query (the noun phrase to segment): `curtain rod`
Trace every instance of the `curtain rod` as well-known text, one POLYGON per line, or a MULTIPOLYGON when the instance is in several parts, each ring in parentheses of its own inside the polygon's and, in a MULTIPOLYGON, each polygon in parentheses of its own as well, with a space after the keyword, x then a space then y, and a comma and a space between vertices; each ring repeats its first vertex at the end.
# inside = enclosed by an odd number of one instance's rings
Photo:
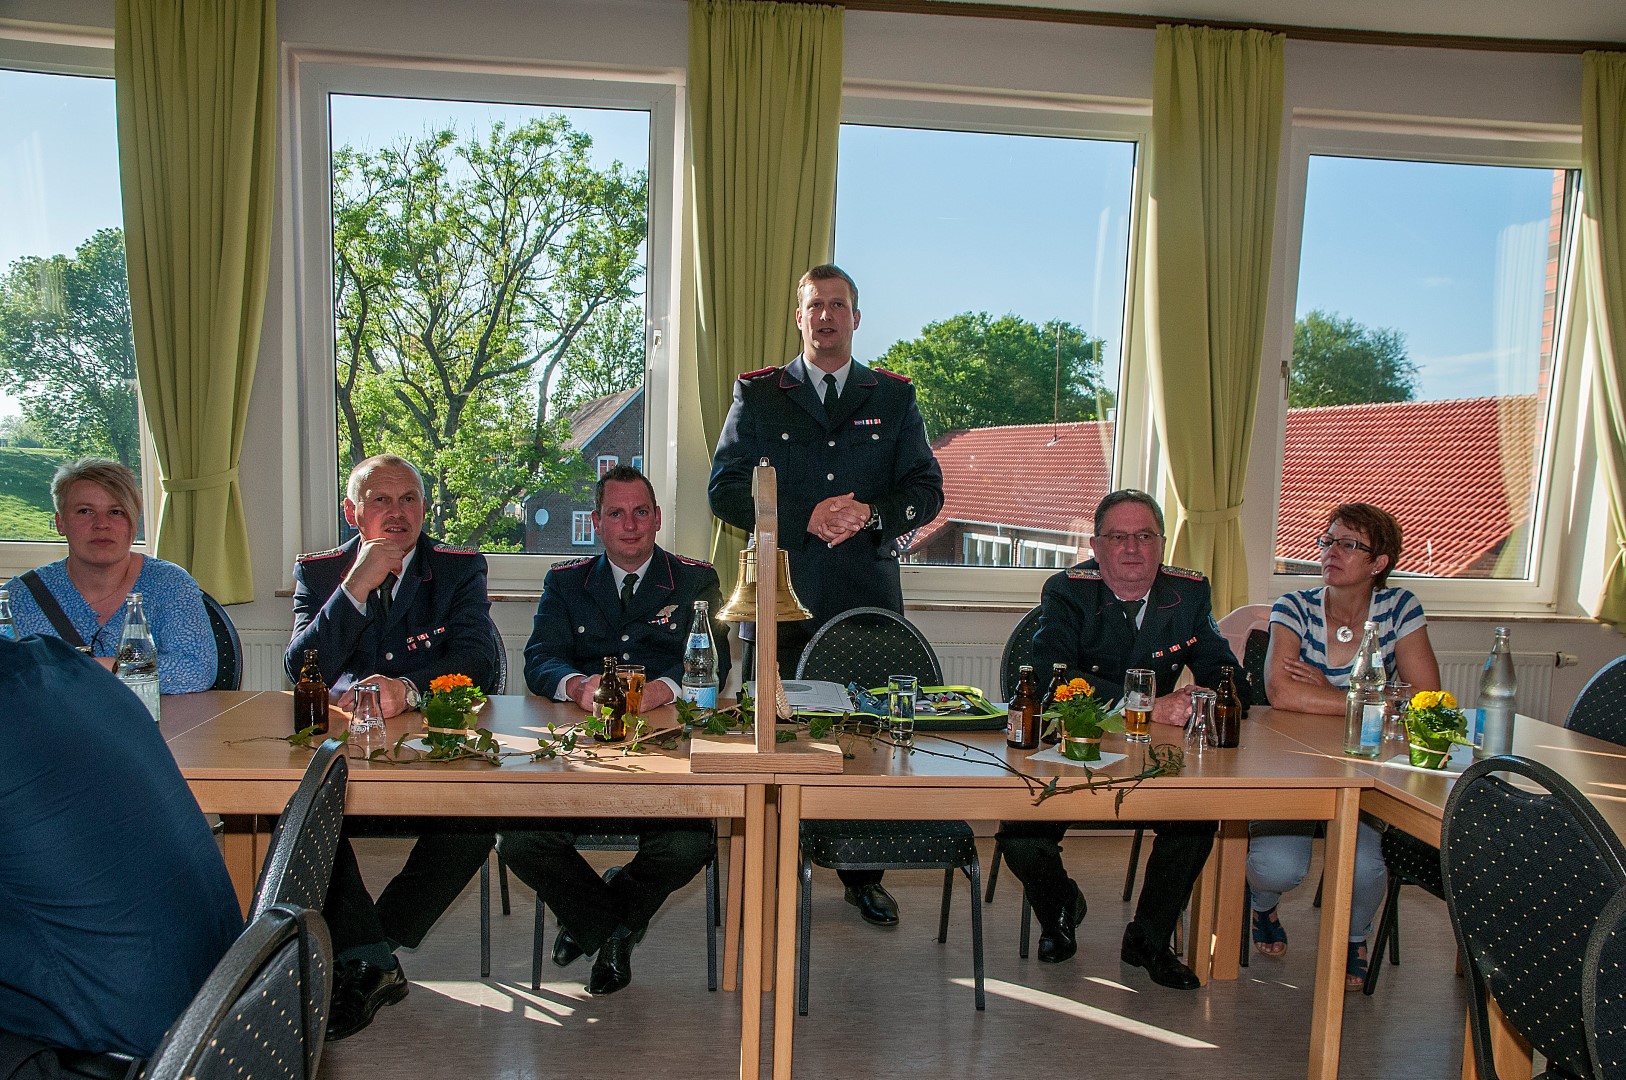
POLYGON ((1188 24, 1235 30, 1252 29, 1281 34, 1291 39, 1350 44, 1543 54, 1579 54, 1588 50, 1617 51, 1626 49, 1626 42, 1515 38, 1348 29, 1295 25, 1165 17, 1126 13, 1088 11, 985 2, 948 2, 944 0, 791 0, 797 3, 819 3, 843 7, 850 11, 980 18, 1136 29, 1154 29, 1161 24, 1188 24))

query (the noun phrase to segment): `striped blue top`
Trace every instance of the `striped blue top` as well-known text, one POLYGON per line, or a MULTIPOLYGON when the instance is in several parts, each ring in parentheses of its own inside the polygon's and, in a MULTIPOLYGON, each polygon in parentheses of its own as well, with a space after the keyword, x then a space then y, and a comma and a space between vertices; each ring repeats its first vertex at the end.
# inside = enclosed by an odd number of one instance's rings
MULTIPOLYGON (((1300 659, 1324 673, 1332 685, 1342 688, 1348 686, 1353 661, 1341 667, 1333 667, 1328 662, 1326 644, 1328 635, 1323 602, 1325 586, 1284 594, 1272 607, 1270 624, 1284 626, 1300 638, 1300 659)), ((1400 639, 1427 626, 1422 607, 1416 596, 1404 588, 1383 588, 1374 590, 1367 618, 1377 624, 1387 677, 1394 678, 1396 673, 1395 646, 1400 639)))
MULTIPOLYGON (((218 671, 216 647, 198 584, 183 567, 155 557, 143 556, 143 566, 130 590, 143 594, 143 606, 158 653, 161 693, 174 694, 209 690, 218 671)), ((64 559, 39 567, 38 574, 84 642, 94 646, 93 654, 99 657, 115 657, 128 611, 128 600, 104 625, 70 580, 64 559)), ((24 635, 59 636, 22 580, 14 578, 7 584, 13 613, 19 632, 24 635)))

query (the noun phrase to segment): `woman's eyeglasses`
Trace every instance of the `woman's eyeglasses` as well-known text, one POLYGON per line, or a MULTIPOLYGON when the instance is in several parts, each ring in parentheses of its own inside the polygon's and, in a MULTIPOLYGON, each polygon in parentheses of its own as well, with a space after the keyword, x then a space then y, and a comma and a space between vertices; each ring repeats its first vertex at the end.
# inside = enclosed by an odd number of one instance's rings
POLYGON ((1371 554, 1375 554, 1374 548, 1359 541, 1347 538, 1340 538, 1329 535, 1322 535, 1315 540, 1316 546, 1322 550, 1336 546, 1346 553, 1353 553, 1358 550, 1371 554))

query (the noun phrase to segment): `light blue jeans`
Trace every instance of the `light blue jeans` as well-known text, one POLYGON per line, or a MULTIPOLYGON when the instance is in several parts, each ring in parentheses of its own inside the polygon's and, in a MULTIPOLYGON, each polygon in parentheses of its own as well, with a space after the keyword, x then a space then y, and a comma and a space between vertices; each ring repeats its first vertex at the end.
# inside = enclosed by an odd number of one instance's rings
MULTIPOLYGON (((1267 911, 1277 906, 1282 893, 1298 886, 1308 871, 1315 821, 1252 821, 1250 825, 1250 843, 1247 867, 1247 876, 1254 911, 1267 911)), ((1386 886, 1386 872, 1381 852, 1381 836, 1378 830, 1364 820, 1359 824, 1355 854, 1354 885, 1349 934, 1350 942, 1366 941, 1372 932, 1372 922, 1383 899, 1386 886)))

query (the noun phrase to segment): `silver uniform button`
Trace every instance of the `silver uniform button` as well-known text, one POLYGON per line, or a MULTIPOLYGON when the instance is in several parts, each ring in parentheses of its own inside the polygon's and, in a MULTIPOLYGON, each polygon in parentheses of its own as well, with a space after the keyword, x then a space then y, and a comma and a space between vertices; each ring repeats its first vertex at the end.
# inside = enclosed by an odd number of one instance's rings
POLYGON ((836 478, 834 473, 827 473, 827 481, 832 481, 836 478))
POLYGON ((585 626, 578 626, 577 631, 578 634, 585 634, 585 626))
POLYGON ((622 659, 630 661, 630 653, 622 653, 622 659))
POLYGON ((387 652, 383 655, 386 660, 393 660, 394 656, 393 652, 387 652))
POLYGON ((879 440, 880 436, 879 433, 875 433, 871 433, 872 440, 879 440))
POLYGON ((626 634, 621 635, 621 641, 625 642, 630 640, 630 636, 626 634))
POLYGON ((783 432, 781 436, 782 440, 789 440, 790 436, 788 432, 783 432))
POLYGON ((827 443, 828 446, 833 448, 837 445, 835 440, 829 440, 827 443))

